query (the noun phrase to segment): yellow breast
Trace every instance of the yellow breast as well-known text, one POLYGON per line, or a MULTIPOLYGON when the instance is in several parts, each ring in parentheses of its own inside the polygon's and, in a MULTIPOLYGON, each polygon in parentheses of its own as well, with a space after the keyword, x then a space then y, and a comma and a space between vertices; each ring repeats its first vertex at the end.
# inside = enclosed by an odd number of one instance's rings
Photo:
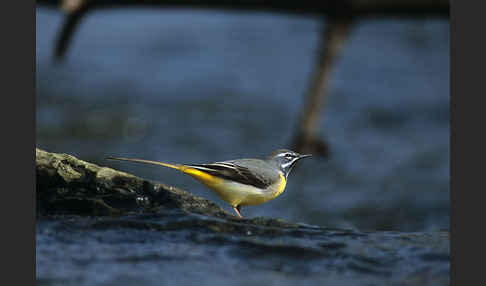
POLYGON ((276 191, 274 194, 273 198, 275 198, 281 194, 285 190, 286 184, 286 179, 283 174, 280 173, 279 175, 280 177, 280 182, 276 191))

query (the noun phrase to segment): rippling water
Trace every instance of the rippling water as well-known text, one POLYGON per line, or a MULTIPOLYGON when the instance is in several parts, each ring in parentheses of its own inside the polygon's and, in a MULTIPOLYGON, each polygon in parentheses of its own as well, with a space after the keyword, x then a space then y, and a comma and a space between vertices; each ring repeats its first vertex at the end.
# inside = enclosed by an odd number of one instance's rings
MULTIPOLYGON (((63 20, 61 12, 37 7, 36 28, 37 147, 54 152, 65 152, 102 165, 112 166, 139 176, 177 186, 214 201, 229 210, 229 206, 192 179, 169 169, 141 165, 104 161, 106 155, 134 157, 172 162, 195 163, 265 155, 274 149, 289 146, 313 67, 321 23, 315 18, 280 15, 181 10, 104 10, 90 14, 80 26, 64 63, 55 65, 52 57, 55 38, 63 20)), ((316 157, 300 161, 290 176, 286 191, 277 199, 264 205, 242 209, 246 216, 269 216, 330 227, 411 231, 449 229, 449 135, 449 50, 449 23, 442 20, 390 20, 362 21, 356 26, 333 75, 329 100, 321 120, 321 135, 329 140, 333 153, 329 160, 316 157)))

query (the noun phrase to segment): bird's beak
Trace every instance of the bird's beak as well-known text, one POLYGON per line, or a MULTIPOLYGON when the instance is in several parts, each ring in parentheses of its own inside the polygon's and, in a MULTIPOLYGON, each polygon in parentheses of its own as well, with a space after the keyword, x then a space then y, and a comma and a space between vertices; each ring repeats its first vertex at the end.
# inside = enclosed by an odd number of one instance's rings
POLYGON ((307 157, 313 156, 310 154, 302 154, 304 155, 300 155, 299 158, 300 159, 307 157))

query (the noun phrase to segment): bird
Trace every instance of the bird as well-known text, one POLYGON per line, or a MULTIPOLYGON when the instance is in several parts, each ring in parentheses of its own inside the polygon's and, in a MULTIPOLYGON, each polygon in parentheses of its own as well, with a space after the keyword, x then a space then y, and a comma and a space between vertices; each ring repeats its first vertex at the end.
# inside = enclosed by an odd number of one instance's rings
POLYGON ((285 189, 287 181, 287 177, 297 161, 303 158, 313 156, 310 154, 302 154, 286 149, 277 149, 268 156, 262 159, 239 159, 203 164, 171 164, 163 162, 140 159, 117 157, 106 157, 110 160, 126 161, 157 165, 175 169, 196 179, 218 195, 222 200, 230 204, 232 208, 239 218, 244 218, 241 214, 241 207, 262 204, 279 196, 285 189))

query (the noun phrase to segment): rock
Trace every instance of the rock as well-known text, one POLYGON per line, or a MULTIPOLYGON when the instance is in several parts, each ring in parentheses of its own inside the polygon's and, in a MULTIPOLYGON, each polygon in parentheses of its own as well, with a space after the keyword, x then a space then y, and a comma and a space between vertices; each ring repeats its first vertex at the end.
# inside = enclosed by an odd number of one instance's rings
POLYGON ((55 214, 100 215, 127 214, 150 212, 155 212, 159 207, 177 209, 183 212, 190 212, 222 217, 233 217, 217 205, 207 200, 192 195, 178 188, 141 179, 129 174, 83 161, 67 154, 50 153, 36 148, 37 205, 38 213, 42 215, 55 214))
POLYGON ((211 202, 174 187, 138 178, 132 175, 86 162, 69 155, 51 153, 36 149, 38 220, 36 230, 36 268, 37 282, 46 285, 72 285, 87 284, 119 285, 124 284, 151 285, 260 285, 265 284, 292 285, 299 283, 322 285, 450 285, 450 241, 448 232, 410 233, 333 229, 267 218, 238 219, 211 202))

